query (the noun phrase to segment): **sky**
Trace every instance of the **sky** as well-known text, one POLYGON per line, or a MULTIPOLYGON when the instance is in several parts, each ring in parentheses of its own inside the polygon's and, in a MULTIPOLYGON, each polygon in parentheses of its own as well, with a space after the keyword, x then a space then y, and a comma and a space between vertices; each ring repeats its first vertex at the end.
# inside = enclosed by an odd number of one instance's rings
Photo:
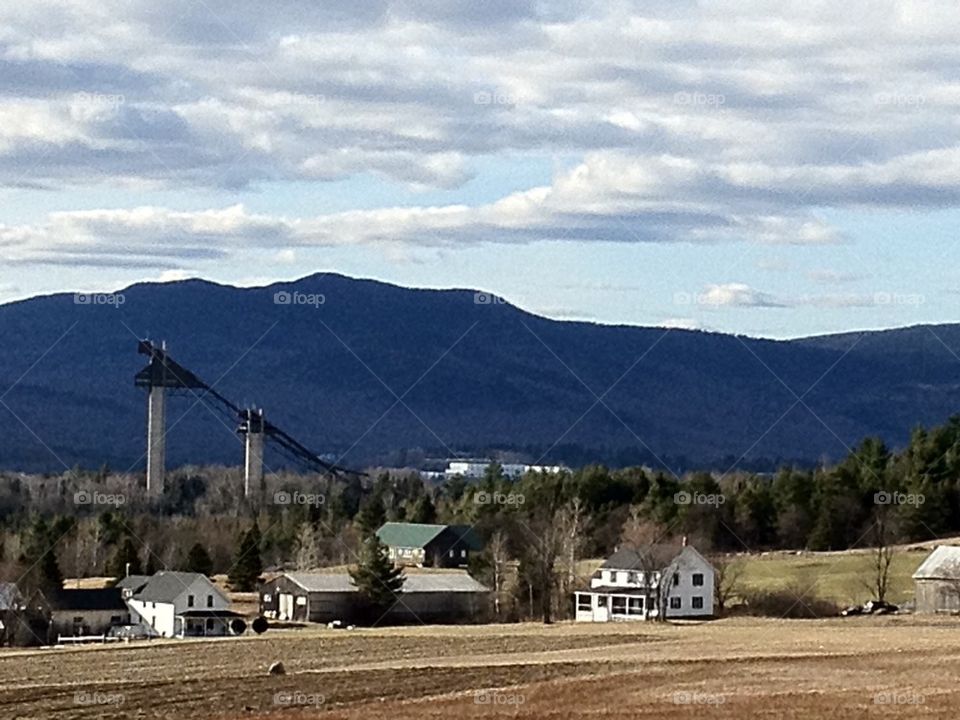
POLYGON ((960 4, 953 0, 877 0, 760 2, 457 0, 275 0, 269 4, 223 0, 49 0, 0 4, 0 303, 51 292, 115 290, 137 281, 199 277, 246 287, 328 271, 419 287, 466 287, 490 291, 530 311, 556 318, 705 329, 776 338, 960 320, 960 263, 954 235, 960 219, 960 45, 960 4))

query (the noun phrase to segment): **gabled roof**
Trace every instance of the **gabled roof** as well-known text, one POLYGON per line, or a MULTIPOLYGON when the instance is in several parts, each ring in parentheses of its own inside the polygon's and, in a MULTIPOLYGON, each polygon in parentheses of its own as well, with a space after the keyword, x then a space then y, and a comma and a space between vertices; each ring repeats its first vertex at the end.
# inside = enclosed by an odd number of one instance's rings
POLYGON ((377 531, 377 535, 381 542, 388 546, 421 548, 426 546, 444 531, 448 527, 445 525, 391 522, 387 522, 377 531))
POLYGON ((922 563, 912 577, 916 579, 931 579, 960 580, 960 547, 950 546, 938 546, 922 563))
POLYGON ((644 562, 642 557, 637 551, 626 548, 618 550, 601 565, 603 569, 626 570, 644 570, 644 562))
POLYGON ((199 573, 172 571, 160 571, 149 578, 147 582, 139 591, 134 594, 133 598, 140 601, 167 603, 172 603, 194 583, 198 580, 204 580, 212 590, 221 596, 226 602, 226 597, 207 577, 199 573))
POLYGON ((23 603, 22 596, 16 584, 11 582, 0 582, 0 611, 8 611, 15 608, 23 603))
POLYGON ((150 576, 146 575, 130 575, 123 578, 115 584, 115 587, 125 590, 130 590, 135 592, 144 586, 150 580, 150 576))
MULTIPOLYGON (((646 569, 654 569, 648 567, 649 563, 644 558, 643 554, 633 549, 625 548, 618 550, 601 565, 601 569, 624 570, 630 571, 637 570, 642 571, 646 569)), ((668 567, 685 560, 701 562, 712 568, 708 560, 692 546, 687 545, 682 547, 679 553, 665 565, 668 567)))
MULTIPOLYGON (((489 592, 489 588, 480 583, 465 572, 419 573, 407 575, 401 593, 418 593, 489 592)), ((345 593, 356 592, 356 587, 348 573, 285 573, 287 578, 308 592, 345 593)))
POLYGON ((122 598, 120 588, 112 588, 84 589, 62 589, 50 597, 51 605, 54 609, 64 611, 84 611, 111 610, 126 611, 127 607, 122 598))
POLYGON ((458 540, 462 540, 471 550, 482 550, 482 544, 470 525, 454 525, 388 522, 377 531, 377 535, 381 542, 388 546, 410 548, 424 548, 448 529, 458 540))

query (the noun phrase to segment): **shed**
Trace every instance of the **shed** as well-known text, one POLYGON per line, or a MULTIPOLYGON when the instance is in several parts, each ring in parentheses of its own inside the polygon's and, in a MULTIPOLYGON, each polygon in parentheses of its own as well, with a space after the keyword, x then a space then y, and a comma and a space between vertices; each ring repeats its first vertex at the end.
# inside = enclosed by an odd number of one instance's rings
POLYGON ((914 574, 917 613, 960 613, 960 547, 952 546, 938 546, 924 561, 914 574))
MULTIPOLYGON (((489 604, 490 590, 463 571, 409 573, 395 602, 383 618, 383 623, 450 623, 475 622, 484 618, 489 604)), ((260 613, 271 618, 304 622, 355 621, 360 607, 356 589, 348 573, 303 573, 296 572, 284 574, 260 585, 260 613)))
POLYGON ((52 630, 54 636, 73 637, 107 634, 111 627, 128 624, 130 620, 130 613, 119 588, 102 588, 98 589, 62 589, 50 597, 50 603, 52 615, 52 630))

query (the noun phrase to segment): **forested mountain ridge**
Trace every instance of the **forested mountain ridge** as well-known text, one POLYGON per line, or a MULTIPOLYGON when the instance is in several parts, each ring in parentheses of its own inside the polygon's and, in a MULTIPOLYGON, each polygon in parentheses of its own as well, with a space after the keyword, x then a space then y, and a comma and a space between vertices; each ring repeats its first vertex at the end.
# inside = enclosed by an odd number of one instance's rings
MULTIPOLYGON (((776 341, 692 331, 559 321, 536 316, 491 296, 469 290, 419 290, 325 273, 259 288, 236 288, 198 280, 137 284, 112 297, 75 300, 73 293, 45 296, 0 306, 0 425, 0 468, 59 472, 66 466, 142 468, 146 399, 131 381, 144 362, 135 351, 138 336, 167 341, 172 355, 238 404, 264 406, 269 418, 314 448, 352 463, 402 463, 421 456, 511 448, 530 458, 581 464, 593 461, 725 469, 743 456, 744 467, 771 468, 783 461, 839 460, 864 437, 877 435, 893 447, 904 447, 914 426, 941 424, 960 408, 960 326, 953 325, 776 341)), ((231 418, 215 417, 192 397, 170 400, 169 464, 239 463, 241 450, 231 418)))

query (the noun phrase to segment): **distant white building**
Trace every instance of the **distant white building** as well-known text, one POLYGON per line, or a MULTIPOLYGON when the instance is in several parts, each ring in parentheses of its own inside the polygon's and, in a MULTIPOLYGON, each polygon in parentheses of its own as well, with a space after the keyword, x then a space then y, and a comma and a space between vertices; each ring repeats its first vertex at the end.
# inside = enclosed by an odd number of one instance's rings
POLYGON ((592 576, 589 589, 575 592, 576 620, 582 622, 639 621, 659 616, 658 593, 668 618, 707 618, 713 615, 714 586, 715 572, 713 566, 692 546, 685 546, 663 569, 652 570, 641 554, 633 550, 623 549, 616 552, 592 576))
MULTIPOLYGON (((445 477, 450 478, 459 476, 468 479, 477 479, 482 478, 493 461, 489 460, 450 460, 444 473, 445 477)), ((559 473, 566 469, 564 466, 554 465, 534 465, 519 463, 501 463, 500 466, 504 475, 513 479, 520 478, 529 471, 553 474, 559 473)))
POLYGON ((152 576, 133 576, 120 582, 131 611, 159 637, 185 637, 225 635, 229 633, 231 621, 240 616, 229 610, 230 601, 215 584, 204 575, 197 573, 169 571, 161 571, 152 576))

